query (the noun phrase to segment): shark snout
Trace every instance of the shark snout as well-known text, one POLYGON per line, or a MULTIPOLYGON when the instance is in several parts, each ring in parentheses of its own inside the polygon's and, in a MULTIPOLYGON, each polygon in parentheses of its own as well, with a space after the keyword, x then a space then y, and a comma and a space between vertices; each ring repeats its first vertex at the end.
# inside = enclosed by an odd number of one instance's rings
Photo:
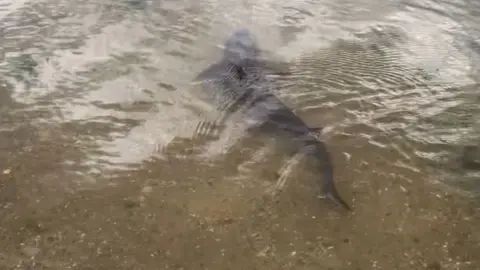
POLYGON ((245 61, 249 59, 254 59, 257 55, 258 51, 255 40, 253 36, 247 28, 243 28, 233 32, 227 40, 225 46, 224 57, 230 62, 237 65, 241 65, 245 61))

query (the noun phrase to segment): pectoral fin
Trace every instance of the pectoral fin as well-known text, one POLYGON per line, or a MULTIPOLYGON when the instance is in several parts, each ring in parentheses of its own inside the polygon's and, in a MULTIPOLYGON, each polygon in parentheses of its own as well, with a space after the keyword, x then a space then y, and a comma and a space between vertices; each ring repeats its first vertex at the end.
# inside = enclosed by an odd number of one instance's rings
POLYGON ((212 65, 205 69, 197 75, 194 79, 194 81, 199 81, 208 80, 214 78, 219 75, 221 71, 222 73, 222 66, 220 63, 216 63, 212 65))
POLYGON ((292 72, 288 63, 284 62, 275 61, 267 60, 262 60, 263 67, 267 70, 270 74, 280 76, 287 76, 292 74, 292 72))

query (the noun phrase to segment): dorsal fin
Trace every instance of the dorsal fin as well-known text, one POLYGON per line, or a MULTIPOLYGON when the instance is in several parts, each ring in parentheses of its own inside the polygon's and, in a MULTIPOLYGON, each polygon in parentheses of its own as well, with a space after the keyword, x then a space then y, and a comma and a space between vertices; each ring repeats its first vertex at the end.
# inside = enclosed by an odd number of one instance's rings
POLYGON ((230 63, 229 66, 229 71, 233 73, 236 78, 240 80, 243 80, 246 76, 247 75, 244 68, 241 66, 236 64, 230 63))

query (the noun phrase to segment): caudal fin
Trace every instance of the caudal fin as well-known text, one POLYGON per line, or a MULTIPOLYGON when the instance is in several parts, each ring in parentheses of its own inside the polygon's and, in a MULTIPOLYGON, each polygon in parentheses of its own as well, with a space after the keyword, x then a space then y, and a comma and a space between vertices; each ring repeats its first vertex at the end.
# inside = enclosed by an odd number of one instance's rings
POLYGON ((323 197, 330 200, 331 201, 337 205, 342 207, 349 211, 351 211, 351 209, 349 205, 341 198, 335 188, 336 187, 331 187, 330 190, 326 190, 323 197))
POLYGON ((321 166, 323 170, 323 195, 321 198, 327 199, 351 212, 350 206, 342 199, 338 193, 333 180, 333 165, 331 161, 330 156, 324 144, 320 140, 315 142, 316 147, 314 150, 313 155, 316 156, 323 166, 321 166))

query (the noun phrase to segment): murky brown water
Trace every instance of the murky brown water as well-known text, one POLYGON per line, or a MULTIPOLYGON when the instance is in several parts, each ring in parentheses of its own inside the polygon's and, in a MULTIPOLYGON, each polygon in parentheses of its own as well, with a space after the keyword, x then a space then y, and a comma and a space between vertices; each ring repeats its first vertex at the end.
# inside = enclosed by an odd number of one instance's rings
POLYGON ((16 1, 0 0, 0 227, 0 269, 480 269, 480 200, 480 152, 467 171, 461 161, 465 145, 479 145, 479 120, 480 5, 474 1, 427 2, 359 1, 84 1, 74 0, 16 1), (219 47, 233 29, 249 26, 262 47, 289 64, 293 75, 278 79, 281 85, 278 96, 312 126, 326 126, 323 138, 334 156, 337 187, 354 211, 348 214, 316 198, 316 177, 312 173, 293 167, 282 190, 273 192, 284 161, 272 146, 241 140, 234 129, 212 137, 200 136, 196 128, 204 119, 195 111, 202 105, 190 95, 192 78, 222 55, 219 47))

